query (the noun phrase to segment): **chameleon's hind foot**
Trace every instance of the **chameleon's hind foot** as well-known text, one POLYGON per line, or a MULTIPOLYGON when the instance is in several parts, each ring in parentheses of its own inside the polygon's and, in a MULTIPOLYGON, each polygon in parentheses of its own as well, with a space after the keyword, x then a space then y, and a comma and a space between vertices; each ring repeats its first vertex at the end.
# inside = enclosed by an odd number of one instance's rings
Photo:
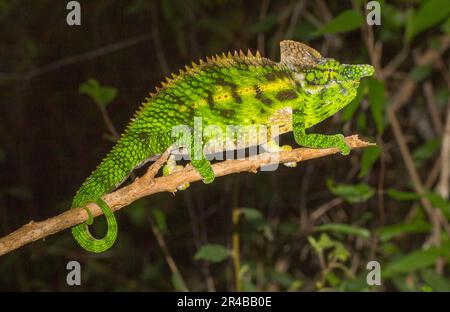
MULTIPOLYGON (((297 167, 297 163, 295 162, 287 162, 282 164, 287 167, 293 168, 297 167)), ((292 151, 292 146, 288 145, 284 145, 279 148, 283 151, 292 151)))
MULTIPOLYGON (((284 145, 280 147, 274 140, 272 140, 267 143, 268 144, 263 145, 264 149, 265 149, 270 152, 290 151, 292 151, 292 146, 288 145, 284 145)), ((297 163, 295 162, 286 162, 288 163, 283 163, 284 166, 293 168, 297 167, 297 163)))
MULTIPOLYGON (((181 165, 176 165, 175 155, 170 155, 169 158, 166 163, 163 167, 163 176, 167 176, 173 173, 181 170, 185 168, 181 165)), ((183 190, 187 189, 190 185, 190 183, 188 182, 177 187, 177 190, 183 190)))

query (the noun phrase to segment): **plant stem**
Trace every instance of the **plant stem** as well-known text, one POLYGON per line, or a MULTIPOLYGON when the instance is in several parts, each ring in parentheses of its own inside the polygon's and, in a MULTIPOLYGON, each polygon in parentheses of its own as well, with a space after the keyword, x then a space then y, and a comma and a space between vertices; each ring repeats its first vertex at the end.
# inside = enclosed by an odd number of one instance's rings
POLYGON ((233 191, 232 214, 232 224, 233 228, 232 233, 232 249, 233 247, 232 257, 234 269, 235 281, 235 291, 238 292, 242 291, 241 287, 240 266, 240 244, 239 227, 239 223, 240 211, 238 207, 238 186, 237 188, 238 183, 236 183, 233 191))

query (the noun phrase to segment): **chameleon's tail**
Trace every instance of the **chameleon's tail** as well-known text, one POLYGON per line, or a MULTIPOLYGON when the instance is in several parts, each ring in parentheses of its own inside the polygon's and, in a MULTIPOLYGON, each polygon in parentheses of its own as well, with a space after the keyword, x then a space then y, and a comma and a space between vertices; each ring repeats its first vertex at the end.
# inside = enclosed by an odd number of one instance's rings
POLYGON ((93 237, 89 231, 88 226, 89 221, 78 225, 72 228, 72 233, 74 237, 81 246, 88 251, 93 252, 99 253, 104 251, 110 248, 114 243, 116 239, 118 230, 116 220, 113 213, 110 208, 102 198, 98 198, 93 200, 101 209, 106 218, 107 224, 107 232, 105 236, 101 239, 97 239, 93 237))

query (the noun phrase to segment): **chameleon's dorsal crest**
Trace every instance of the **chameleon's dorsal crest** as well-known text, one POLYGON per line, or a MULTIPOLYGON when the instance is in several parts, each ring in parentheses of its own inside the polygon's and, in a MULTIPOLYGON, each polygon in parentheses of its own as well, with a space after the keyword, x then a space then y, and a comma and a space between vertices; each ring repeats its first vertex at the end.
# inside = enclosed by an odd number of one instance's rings
POLYGON ((308 68, 316 66, 319 62, 323 58, 319 52, 312 48, 300 42, 289 40, 284 40, 280 42, 281 59, 280 62, 285 65, 289 67, 293 67, 308 68))

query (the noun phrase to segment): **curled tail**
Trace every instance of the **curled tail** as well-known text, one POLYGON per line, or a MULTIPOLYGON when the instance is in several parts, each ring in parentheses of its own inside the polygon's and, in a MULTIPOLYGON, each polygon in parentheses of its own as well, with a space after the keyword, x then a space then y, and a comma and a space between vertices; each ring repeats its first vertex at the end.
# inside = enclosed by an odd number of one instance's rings
MULTIPOLYGON (((80 245, 82 247, 86 250, 92 252, 99 253, 105 251, 111 247, 114 243, 116 239, 118 230, 117 223, 114 214, 110 208, 103 199, 99 198, 95 198, 90 201, 95 202, 101 209, 106 218, 107 224, 107 232, 105 236, 101 239, 97 239, 92 236, 88 228, 88 224, 92 224, 92 217, 90 213, 87 209, 89 216, 89 220, 72 228, 72 233, 74 237, 80 245)), ((89 201, 88 201, 84 204, 87 204, 89 201)))

